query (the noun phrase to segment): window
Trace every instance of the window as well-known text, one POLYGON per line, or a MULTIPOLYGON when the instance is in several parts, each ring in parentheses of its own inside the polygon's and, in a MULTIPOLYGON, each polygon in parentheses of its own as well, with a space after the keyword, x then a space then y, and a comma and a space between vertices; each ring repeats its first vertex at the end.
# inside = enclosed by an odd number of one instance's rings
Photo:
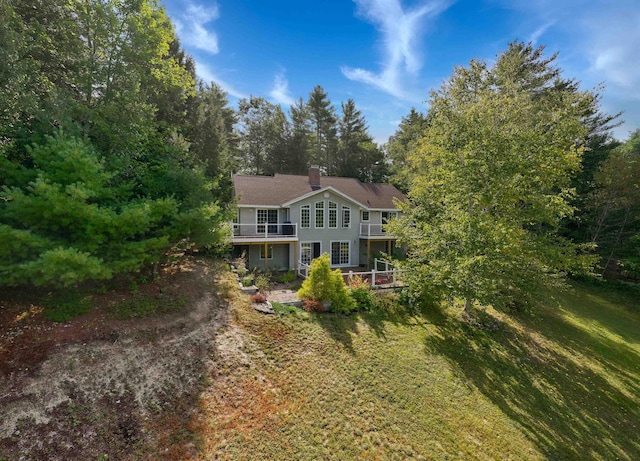
POLYGON ((364 211, 364 209, 361 213, 361 220, 364 221, 369 221, 370 219, 370 215, 369 211, 364 211))
POLYGON ((301 216, 300 220, 301 224, 301 228, 310 228, 310 205, 305 205, 301 206, 301 216))
POLYGON ((351 221, 350 220, 350 207, 344 206, 342 208, 342 227, 345 228, 350 228, 351 221))
POLYGON ((337 228, 337 203, 329 201, 328 206, 328 213, 329 211, 328 220, 329 221, 328 226, 330 228, 337 228))
POLYGON ((312 257, 312 246, 311 242, 302 242, 300 247, 301 251, 301 262, 308 265, 310 264, 312 257))
POLYGON ((263 224, 267 223, 270 224, 274 224, 268 226, 268 233, 277 233, 278 211, 277 209, 259 209, 255 212, 257 213, 257 217, 256 221, 258 225, 257 230, 258 233, 265 233, 265 227, 263 224))
POLYGON ((321 201, 315 203, 315 227, 318 228, 324 228, 324 203, 325 202, 321 201))
POLYGON ((313 259, 320 256, 321 252, 321 242, 301 242, 300 247, 300 261, 305 264, 310 264, 313 259))
POLYGON ((349 265, 350 259, 350 241, 339 241, 337 242, 331 242, 331 264, 335 266, 338 265, 349 265))
POLYGON ((385 211, 383 212, 382 213, 382 223, 385 224, 389 221, 396 218, 397 216, 397 212, 389 212, 385 211))
MULTIPOLYGON (((266 259, 272 259, 273 257, 273 245, 267 245, 266 252, 266 259)), ((260 259, 265 259, 265 245, 260 245, 260 259)))

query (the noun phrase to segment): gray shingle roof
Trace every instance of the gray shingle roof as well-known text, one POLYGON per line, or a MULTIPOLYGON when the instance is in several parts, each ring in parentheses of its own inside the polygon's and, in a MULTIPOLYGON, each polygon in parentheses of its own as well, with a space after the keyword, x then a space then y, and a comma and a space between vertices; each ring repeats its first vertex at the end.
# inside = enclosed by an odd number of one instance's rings
MULTIPOLYGON (((311 187, 308 175, 295 175, 277 174, 273 176, 257 176, 233 175, 234 193, 239 198, 238 205, 271 206, 278 206, 315 191, 311 187)), ((350 178, 321 176, 320 181, 321 189, 331 187, 336 190, 369 208, 378 209, 392 209, 397 208, 393 199, 404 201, 406 197, 393 186, 388 184, 363 183, 357 179, 350 178)))

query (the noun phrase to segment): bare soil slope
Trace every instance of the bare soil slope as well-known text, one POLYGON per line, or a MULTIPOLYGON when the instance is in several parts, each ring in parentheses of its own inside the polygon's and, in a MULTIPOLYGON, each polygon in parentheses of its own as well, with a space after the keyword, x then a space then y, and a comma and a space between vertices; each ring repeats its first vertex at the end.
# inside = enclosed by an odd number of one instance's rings
POLYGON ((41 306, 30 304, 25 296, 0 300, 0 459, 43 460, 96 459, 176 459, 191 455, 196 445, 195 434, 190 429, 202 384, 207 384, 215 336, 228 319, 230 310, 228 300, 230 281, 221 266, 204 259, 190 258, 165 269, 159 280, 139 288, 158 301, 180 299, 182 307, 173 312, 141 319, 121 320, 111 314, 115 305, 132 297, 129 290, 115 290, 93 299, 94 307, 90 312, 63 324, 55 324, 43 318, 41 306))

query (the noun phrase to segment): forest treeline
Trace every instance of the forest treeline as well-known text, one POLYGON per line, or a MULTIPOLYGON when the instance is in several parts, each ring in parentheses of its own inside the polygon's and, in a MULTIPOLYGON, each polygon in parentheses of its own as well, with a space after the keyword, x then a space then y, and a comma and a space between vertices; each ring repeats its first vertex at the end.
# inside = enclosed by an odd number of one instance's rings
MULTIPOLYGON (((446 105, 431 104, 425 113, 412 108, 388 143, 381 147, 372 140, 365 118, 352 99, 340 103, 339 111, 319 84, 287 110, 260 97, 242 99, 232 108, 225 93, 216 83, 198 80, 193 59, 183 50, 165 10, 154 0, 0 0, 0 203, 0 285, 71 285, 87 279, 104 279, 155 264, 172 248, 219 248, 225 245, 232 208, 230 174, 306 174, 309 164, 318 164, 326 175, 355 177, 368 182, 391 182, 410 195, 421 187, 416 172, 423 171, 416 155, 444 134, 439 119, 446 105)), ((579 128, 574 131, 580 146, 578 166, 569 172, 568 207, 559 224, 562 236, 577 243, 592 244, 601 257, 600 269, 636 277, 640 271, 639 132, 621 144, 610 133, 619 116, 601 113, 598 93, 590 92, 580 100, 579 128)), ((543 58, 542 49, 513 42, 499 72, 478 71, 465 82, 503 88, 507 80, 549 107, 564 107, 552 98, 569 99, 581 93, 576 82, 562 77, 552 58, 543 58)), ((464 132, 459 126, 450 126, 451 133, 464 132)), ((521 145, 522 157, 533 146, 521 145)))

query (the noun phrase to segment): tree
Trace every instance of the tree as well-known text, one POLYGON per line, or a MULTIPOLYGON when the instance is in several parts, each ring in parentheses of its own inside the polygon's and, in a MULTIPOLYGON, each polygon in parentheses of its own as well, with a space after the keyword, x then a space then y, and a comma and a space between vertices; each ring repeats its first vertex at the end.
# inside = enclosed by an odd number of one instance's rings
POLYGON ((411 108, 409 114, 402 119, 396 132, 390 137, 388 142, 385 147, 388 158, 390 162, 391 178, 391 182, 397 187, 404 192, 408 192, 408 184, 410 172, 407 167, 407 158, 409 154, 414 148, 415 143, 422 138, 424 131, 428 125, 427 118, 424 114, 418 112, 415 108, 411 108))
POLYGON ((595 174, 597 188, 588 196, 595 218, 590 229, 592 243, 597 244, 599 253, 602 257, 602 273, 612 272, 622 269, 627 275, 637 277, 640 272, 640 130, 636 130, 626 142, 612 151, 595 174))
POLYGON ((307 110, 314 133, 312 140, 313 152, 312 162, 321 166, 328 175, 333 175, 335 167, 334 163, 337 147, 337 118, 327 94, 321 86, 317 85, 309 95, 307 103, 307 110))
POLYGON ((240 126, 240 138, 239 146, 245 161, 245 171, 255 174, 264 174, 271 175, 281 170, 287 162, 287 145, 290 129, 286 116, 279 105, 274 105, 262 98, 252 97, 248 99, 241 99, 238 104, 238 110, 240 126))
POLYGON ((588 134, 583 122, 584 109, 594 103, 594 95, 587 91, 550 91, 543 99, 531 90, 530 79, 503 67, 502 55, 491 69, 483 62, 473 60, 468 67, 459 67, 441 87, 430 94, 429 124, 407 160, 410 169, 408 203, 403 206, 404 216, 391 224, 391 228, 409 248, 408 265, 413 269, 410 282, 416 291, 463 298, 468 311, 474 301, 501 307, 524 304, 544 285, 560 281, 563 273, 587 271, 593 262, 593 258, 582 254, 585 249, 558 236, 559 223, 573 212, 571 178, 579 169, 584 148, 578 142, 588 134))
POLYGON ((35 145, 29 150, 33 159, 34 180, 20 186, 4 187, 0 193, 0 237, 5 242, 0 250, 0 285, 32 284, 37 285, 72 285, 84 280, 109 278, 116 274, 138 270, 145 265, 157 262, 168 249, 184 238, 202 245, 214 243, 221 237, 215 233, 225 215, 209 203, 209 191, 201 176, 178 168, 164 176, 163 181, 170 184, 175 194, 156 198, 138 197, 135 192, 113 185, 113 173, 107 171, 97 152, 85 141, 59 132, 41 145, 35 145), (200 202, 194 204, 196 197, 200 197, 200 202))
POLYGON ((192 143, 190 150, 204 166, 206 176, 212 179, 221 175, 227 176, 238 168, 238 139, 233 127, 237 121, 235 111, 228 106, 227 94, 215 83, 207 84, 200 82, 195 95, 190 102, 188 112, 190 125, 187 129, 187 137, 192 143))
POLYGON ((339 136, 338 150, 334 168, 335 174, 339 176, 357 178, 365 182, 380 182, 385 174, 385 168, 384 155, 374 142, 368 131, 365 118, 357 108, 353 99, 348 99, 346 103, 342 103, 342 116, 338 124, 339 136))
POLYGON ((311 157, 311 133, 312 129, 310 126, 308 110, 301 97, 297 103, 290 107, 291 133, 288 143, 287 153, 288 162, 281 172, 293 174, 306 174, 308 170, 309 160, 311 157))
POLYGON ((203 173, 181 132, 187 132, 183 118, 194 86, 192 61, 180 49, 169 18, 155 0, 12 0, 0 3, 0 10, 7 19, 0 27, 0 33, 8 42, 2 52, 8 61, 18 60, 15 66, 0 71, 0 84, 9 91, 0 97, 4 111, 0 117, 0 235, 10 243, 0 249, 0 284, 72 284, 88 278, 103 278, 158 262, 169 247, 214 246, 225 240, 228 213, 215 202, 222 192, 203 173))

